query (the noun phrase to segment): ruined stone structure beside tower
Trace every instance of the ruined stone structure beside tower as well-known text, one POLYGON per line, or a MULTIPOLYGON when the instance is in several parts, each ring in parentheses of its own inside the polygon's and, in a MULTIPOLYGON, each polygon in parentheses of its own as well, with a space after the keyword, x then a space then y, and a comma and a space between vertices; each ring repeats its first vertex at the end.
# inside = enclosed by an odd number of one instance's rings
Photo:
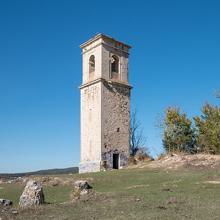
POLYGON ((130 93, 131 87, 128 81, 128 59, 130 46, 102 34, 98 34, 93 38, 84 43, 80 46, 82 50, 82 58, 83 68, 82 85, 80 86, 81 100, 81 147, 79 171, 80 173, 87 172, 93 172, 111 168, 119 169, 126 166, 128 162, 129 152, 129 140, 130 118, 130 93))

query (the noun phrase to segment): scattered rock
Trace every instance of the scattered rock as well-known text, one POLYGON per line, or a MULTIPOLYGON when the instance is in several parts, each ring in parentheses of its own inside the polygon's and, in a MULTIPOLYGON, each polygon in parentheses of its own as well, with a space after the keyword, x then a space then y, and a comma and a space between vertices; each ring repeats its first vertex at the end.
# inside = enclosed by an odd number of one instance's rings
POLYGON ((23 178, 22 177, 18 177, 14 179, 13 182, 18 183, 22 183, 23 182, 23 178))
POLYGON ((167 202, 168 206, 170 204, 176 204, 177 203, 177 199, 175 197, 171 197, 167 202))
POLYGON ((28 207, 33 206, 40 205, 44 203, 44 198, 43 189, 41 185, 37 182, 33 180, 29 180, 26 185, 24 190, 20 198, 19 202, 19 206, 25 208, 23 207, 28 207))
POLYGON ((72 193, 71 192, 71 196, 73 200, 78 199, 82 196, 84 196, 90 193, 92 188, 88 183, 87 181, 83 180, 79 180, 75 182, 74 185, 74 189, 72 193))
POLYGON ((82 191, 81 189, 80 196, 81 196, 85 195, 89 193, 89 190, 85 189, 83 189, 82 191))
POLYGON ((53 186, 54 187, 59 185, 59 181, 58 180, 54 180, 50 182, 51 186, 53 186))
POLYGON ((41 176, 39 180, 39 182, 41 182, 43 184, 49 183, 51 181, 51 177, 47 176, 41 176))
POLYGON ((157 208, 165 210, 168 209, 164 206, 158 206, 157 208))
POLYGON ((12 214, 17 215, 18 214, 18 210, 13 209, 11 212, 12 214))
POLYGON ((1 176, 0 179, 0 184, 4 183, 4 180, 1 176))
POLYGON ((163 188, 162 191, 166 191, 171 192, 173 191, 169 188, 163 188))
POLYGON ((5 199, 0 199, 0 205, 7 206, 11 206, 13 203, 11 200, 5 199))
POLYGON ((75 189, 83 191, 81 190, 87 190, 92 188, 88 183, 87 181, 83 180, 79 180, 75 182, 74 185, 75 189))
POLYGON ((23 177, 21 181, 22 184, 26 185, 28 181, 28 178, 27 177, 23 177))

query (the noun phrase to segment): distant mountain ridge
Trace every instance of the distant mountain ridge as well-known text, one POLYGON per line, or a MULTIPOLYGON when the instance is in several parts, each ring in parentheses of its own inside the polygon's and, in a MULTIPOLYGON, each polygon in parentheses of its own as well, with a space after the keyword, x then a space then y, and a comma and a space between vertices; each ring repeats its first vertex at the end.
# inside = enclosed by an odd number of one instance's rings
POLYGON ((78 167, 71 167, 67 168, 63 168, 59 169, 60 168, 50 169, 42 170, 30 172, 16 173, 4 173, 0 174, 0 177, 20 177, 34 175, 51 175, 55 174, 53 175, 60 174, 67 174, 78 173, 78 167))

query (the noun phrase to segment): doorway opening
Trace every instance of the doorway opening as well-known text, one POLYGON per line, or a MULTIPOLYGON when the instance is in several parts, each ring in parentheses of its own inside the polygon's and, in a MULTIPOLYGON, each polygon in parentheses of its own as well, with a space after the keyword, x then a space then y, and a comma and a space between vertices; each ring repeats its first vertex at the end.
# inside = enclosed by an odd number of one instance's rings
POLYGON ((119 154, 118 153, 114 153, 113 156, 113 169, 119 169, 119 154))

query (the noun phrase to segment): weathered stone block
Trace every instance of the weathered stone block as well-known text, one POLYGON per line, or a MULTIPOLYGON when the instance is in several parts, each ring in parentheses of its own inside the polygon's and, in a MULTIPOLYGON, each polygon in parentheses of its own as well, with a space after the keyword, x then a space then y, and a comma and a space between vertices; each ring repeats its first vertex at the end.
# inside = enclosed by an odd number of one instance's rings
POLYGON ((42 186, 37 182, 33 180, 29 180, 26 185, 24 190, 20 198, 19 202, 19 206, 23 208, 40 205, 44 203, 44 195, 42 186))

